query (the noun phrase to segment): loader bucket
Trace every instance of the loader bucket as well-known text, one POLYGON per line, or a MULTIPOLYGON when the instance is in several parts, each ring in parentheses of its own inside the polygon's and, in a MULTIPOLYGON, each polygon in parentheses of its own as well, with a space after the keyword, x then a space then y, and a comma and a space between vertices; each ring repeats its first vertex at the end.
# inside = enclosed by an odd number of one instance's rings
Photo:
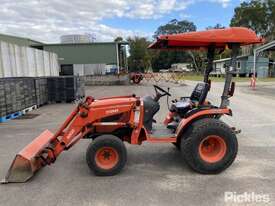
POLYGON ((10 167, 5 178, 2 182, 3 183, 12 183, 10 182, 17 183, 25 182, 29 179, 34 175, 34 173, 42 167, 41 161, 37 156, 41 151, 47 147, 53 136, 53 134, 48 130, 46 130, 42 133, 36 138, 33 141, 17 154, 10 167))

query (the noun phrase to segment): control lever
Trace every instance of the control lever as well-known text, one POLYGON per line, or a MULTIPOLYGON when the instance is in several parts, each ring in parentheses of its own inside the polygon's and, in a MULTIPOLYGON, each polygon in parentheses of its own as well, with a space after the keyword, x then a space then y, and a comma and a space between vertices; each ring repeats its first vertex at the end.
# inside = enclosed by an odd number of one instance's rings
MULTIPOLYGON (((170 107, 169 102, 169 95, 167 95, 167 105, 168 111, 170 107)), ((169 93, 170 89, 169 86, 167 89, 168 93, 169 93)))

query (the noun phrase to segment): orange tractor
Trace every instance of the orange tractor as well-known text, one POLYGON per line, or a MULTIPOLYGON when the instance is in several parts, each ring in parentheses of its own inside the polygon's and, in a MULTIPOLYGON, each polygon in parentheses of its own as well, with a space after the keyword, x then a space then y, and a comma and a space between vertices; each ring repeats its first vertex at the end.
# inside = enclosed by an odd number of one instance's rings
POLYGON ((204 81, 197 84, 190 96, 181 98, 177 100, 173 100, 167 116, 162 125, 156 126, 154 116, 160 109, 159 99, 165 96, 171 96, 169 91, 155 85, 155 96, 136 97, 136 95, 111 97, 99 99, 87 97, 85 101, 78 105, 55 134, 47 130, 35 139, 20 152, 16 156, 3 182, 24 182, 33 176, 36 171, 45 166, 53 164, 64 150, 68 150, 82 138, 88 138, 92 139, 86 153, 87 165, 97 175, 106 176, 118 174, 125 165, 127 158, 125 143, 140 145, 144 142, 157 143, 173 143, 181 152, 183 160, 195 171, 205 174, 213 174, 221 172, 232 164, 237 154, 238 146, 235 130, 223 122, 220 117, 224 115, 232 115, 232 111, 228 107, 230 98, 234 92, 235 84, 231 81, 236 69, 236 63, 239 46, 244 45, 261 43, 262 39, 256 36, 254 32, 245 28, 229 28, 209 31, 160 36, 149 48, 154 49, 207 49, 208 64, 204 76, 204 81), (210 87, 209 75, 213 68, 214 53, 222 51, 227 47, 232 49, 231 65, 226 71, 224 88, 221 98, 221 104, 217 106, 213 105, 206 100, 210 87))

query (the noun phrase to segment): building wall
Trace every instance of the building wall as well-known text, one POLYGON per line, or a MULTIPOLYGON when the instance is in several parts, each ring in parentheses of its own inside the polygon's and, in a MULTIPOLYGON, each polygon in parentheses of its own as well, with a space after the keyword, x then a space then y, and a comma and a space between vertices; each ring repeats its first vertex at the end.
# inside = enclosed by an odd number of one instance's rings
MULTIPOLYGON (((247 77, 250 73, 253 73, 253 64, 254 66, 253 59, 254 59, 253 56, 248 56, 250 57, 242 57, 237 60, 237 70, 239 74, 246 74, 247 77), (239 68, 238 66, 239 64, 239 68)), ((268 77, 269 63, 269 59, 267 58, 259 57, 258 59, 257 57, 256 70, 258 77, 268 77)), ((224 64, 228 65, 230 64, 230 60, 227 60, 223 61, 214 63, 214 68, 215 66, 216 70, 215 72, 224 74, 225 73, 224 64)))
POLYGON ((245 74, 247 69, 246 70, 247 66, 247 58, 243 59, 239 61, 241 66, 239 70, 240 75, 241 74, 245 74))
MULTIPOLYGON (((258 57, 257 59, 256 68, 257 76, 260 77, 268 77, 269 65, 269 59, 267 58, 262 57, 258 57)), ((247 65, 247 73, 253 73, 254 62, 254 58, 255 57, 251 56, 248 58, 247 65)))
POLYGON ((117 54, 116 43, 91 43, 87 44, 62 44, 44 45, 43 47, 45 51, 53 52, 57 54, 59 59, 59 64, 117 64, 117 54))
POLYGON ((74 75, 84 76, 89 75, 104 75, 106 74, 107 66, 106 64, 74 64, 73 67, 73 71, 74 75))

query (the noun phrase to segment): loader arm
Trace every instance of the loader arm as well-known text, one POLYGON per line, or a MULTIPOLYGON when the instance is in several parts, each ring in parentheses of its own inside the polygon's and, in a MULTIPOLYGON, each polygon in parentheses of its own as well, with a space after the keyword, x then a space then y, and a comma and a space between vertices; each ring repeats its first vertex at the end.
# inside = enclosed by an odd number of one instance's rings
POLYGON ((49 146, 45 149, 47 150, 46 154, 46 158, 45 159, 45 154, 42 153, 43 157, 47 164, 50 164, 54 162, 56 158, 62 151, 67 150, 71 147, 79 140, 91 130, 91 128, 89 129, 88 130, 89 120, 88 118, 84 118, 83 113, 87 112, 89 111, 84 111, 82 110, 87 110, 81 106, 83 105, 79 105, 69 116, 61 127, 51 139, 49 143, 49 146))
POLYGON ((57 132, 54 134, 47 130, 35 139, 21 151, 17 154, 11 165, 5 178, 1 183, 18 182, 25 182, 34 175, 36 171, 45 166, 54 163, 56 159, 62 151, 67 150, 75 144, 79 140, 89 132, 92 130, 92 125, 90 121, 94 121, 88 118, 89 108, 89 100, 86 99, 85 103, 80 103, 75 109, 68 117, 57 132))

